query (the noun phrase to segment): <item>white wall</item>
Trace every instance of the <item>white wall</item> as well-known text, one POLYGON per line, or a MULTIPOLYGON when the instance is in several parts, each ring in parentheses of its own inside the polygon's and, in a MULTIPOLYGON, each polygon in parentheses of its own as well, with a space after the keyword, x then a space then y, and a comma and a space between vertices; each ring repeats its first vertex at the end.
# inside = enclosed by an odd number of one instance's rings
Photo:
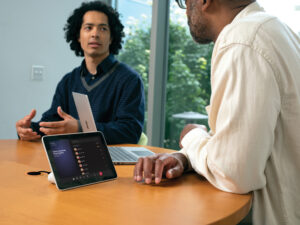
POLYGON ((82 58, 76 57, 74 53, 70 49, 64 38, 64 33, 63 28, 68 17, 74 9, 81 4, 82 0, 28 0, 24 1, 10 0, 0 0, 0 105, 0 139, 6 139, 17 138, 15 128, 15 122, 30 112, 32 108, 37 109, 37 114, 34 120, 39 120, 42 113, 50 107, 55 88, 62 76, 80 64, 82 58), (44 79, 41 81, 35 81, 30 79, 32 65, 41 65, 45 67, 44 79))

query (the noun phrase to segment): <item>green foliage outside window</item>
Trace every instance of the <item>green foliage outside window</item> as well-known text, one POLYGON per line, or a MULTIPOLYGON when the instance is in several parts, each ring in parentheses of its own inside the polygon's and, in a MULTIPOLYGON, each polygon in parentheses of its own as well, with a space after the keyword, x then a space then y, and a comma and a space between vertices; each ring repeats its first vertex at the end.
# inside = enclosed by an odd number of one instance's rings
MULTIPOLYGON (((169 31, 169 43, 168 66, 168 70, 166 110, 165 139, 164 148, 179 149, 178 142, 181 130, 188 121, 181 120, 177 118, 173 118, 172 115, 183 112, 192 111, 206 114, 205 107, 209 102, 211 92, 210 85, 210 67, 211 63, 210 59, 212 54, 213 44, 203 45, 196 44, 191 37, 188 30, 180 24, 170 22, 169 31)), ((149 67, 150 45, 150 26, 147 29, 137 26, 130 30, 127 36, 126 42, 120 55, 119 60, 133 67, 142 77, 145 88, 145 96, 147 96, 148 90, 148 77, 149 67)))

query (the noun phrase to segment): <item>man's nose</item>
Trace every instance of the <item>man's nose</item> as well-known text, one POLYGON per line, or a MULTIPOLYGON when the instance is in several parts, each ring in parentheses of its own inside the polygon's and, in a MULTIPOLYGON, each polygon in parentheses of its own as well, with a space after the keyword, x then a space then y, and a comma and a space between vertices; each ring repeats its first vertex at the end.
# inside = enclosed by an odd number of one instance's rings
POLYGON ((97 38, 95 37, 99 37, 99 30, 97 28, 93 28, 91 35, 92 33, 92 37, 97 38))

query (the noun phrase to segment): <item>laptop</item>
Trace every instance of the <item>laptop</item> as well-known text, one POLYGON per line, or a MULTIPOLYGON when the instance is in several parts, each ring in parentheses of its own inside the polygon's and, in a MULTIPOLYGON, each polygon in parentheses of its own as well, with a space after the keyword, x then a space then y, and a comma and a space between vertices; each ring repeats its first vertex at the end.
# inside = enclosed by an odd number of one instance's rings
POLYGON ((74 188, 110 180, 117 178, 117 174, 115 170, 113 162, 107 149, 104 137, 101 132, 91 132, 85 133, 64 134, 43 136, 42 141, 54 178, 54 182, 59 190, 64 190, 74 188))
MULTIPOLYGON (((107 147, 112 159, 113 163, 116 164, 136 164, 136 163, 140 157, 144 157, 154 155, 154 153, 148 149, 143 147, 114 147, 108 146, 110 147, 107 147)), ((72 92, 72 93, 76 107, 79 117, 83 132, 96 132, 97 130, 93 115, 89 101, 88 97, 87 95, 74 92, 72 92)))

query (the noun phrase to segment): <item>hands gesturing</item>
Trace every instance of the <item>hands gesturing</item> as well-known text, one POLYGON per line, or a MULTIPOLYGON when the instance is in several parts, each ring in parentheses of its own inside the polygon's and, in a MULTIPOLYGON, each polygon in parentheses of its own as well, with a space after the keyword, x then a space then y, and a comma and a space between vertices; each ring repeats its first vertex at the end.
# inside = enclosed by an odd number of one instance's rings
POLYGON ((78 121, 70 115, 66 113, 62 110, 60 106, 57 108, 57 112, 59 116, 63 119, 62 121, 48 122, 41 122, 39 123, 40 127, 40 131, 47 135, 53 134, 57 134, 72 133, 78 132, 78 121))
MULTIPOLYGON (((48 122, 41 122, 39 123, 40 127, 40 131, 47 135, 53 134, 57 134, 70 133, 78 132, 78 121, 74 118, 68 114, 63 111, 60 106, 56 109, 58 114, 63 120, 62 121, 48 122)), ((30 113, 20 120, 16 122, 16 129, 19 136, 21 140, 25 140, 28 141, 40 139, 42 137, 38 133, 32 130, 31 125, 31 121, 34 117, 36 115, 36 111, 34 108, 30 113)))
POLYGON ((33 131, 31 127, 30 129, 31 121, 34 117, 36 115, 36 111, 34 108, 30 113, 20 120, 16 122, 16 129, 19 136, 21 140, 25 140, 27 141, 32 140, 36 140, 40 138, 41 136, 36 133, 38 132, 33 131))

